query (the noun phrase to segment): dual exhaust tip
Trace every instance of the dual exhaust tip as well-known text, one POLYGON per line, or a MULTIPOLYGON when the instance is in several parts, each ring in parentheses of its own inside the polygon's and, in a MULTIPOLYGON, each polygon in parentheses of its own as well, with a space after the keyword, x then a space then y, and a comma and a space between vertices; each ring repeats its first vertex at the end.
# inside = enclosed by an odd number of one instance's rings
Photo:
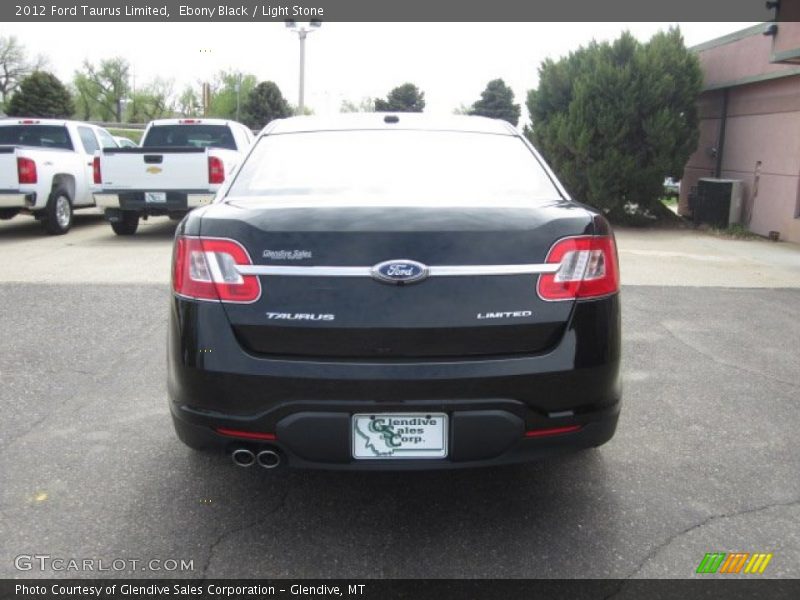
POLYGON ((281 463, 281 455, 273 449, 265 449, 256 453, 246 448, 236 448, 231 455, 232 460, 237 466, 244 467, 250 467, 256 464, 267 469, 272 469, 278 467, 281 463))

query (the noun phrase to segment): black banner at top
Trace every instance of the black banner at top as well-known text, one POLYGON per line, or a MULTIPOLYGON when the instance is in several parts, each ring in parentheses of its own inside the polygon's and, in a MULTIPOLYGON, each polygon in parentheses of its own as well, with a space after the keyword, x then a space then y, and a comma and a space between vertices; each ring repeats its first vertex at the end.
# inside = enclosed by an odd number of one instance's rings
POLYGON ((430 22, 591 21, 656 21, 665 22, 688 21, 767 21, 775 18, 775 9, 767 7, 765 0, 453 0, 144 0, 115 1, 100 0, 3 0, 0 4, 0 20, 7 22, 114 21, 236 22, 253 21, 318 20, 332 22, 377 22, 418 21, 430 22))

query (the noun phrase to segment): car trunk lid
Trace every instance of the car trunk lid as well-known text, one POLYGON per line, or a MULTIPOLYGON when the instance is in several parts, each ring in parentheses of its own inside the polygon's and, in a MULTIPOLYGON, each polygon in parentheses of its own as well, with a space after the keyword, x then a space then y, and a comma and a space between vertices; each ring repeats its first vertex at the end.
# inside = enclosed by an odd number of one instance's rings
POLYGON ((235 200, 210 207, 202 217, 201 236, 235 239, 248 251, 263 289, 258 301, 247 304, 224 304, 231 326, 243 347, 254 354, 271 356, 364 359, 414 359, 539 353, 553 346, 563 335, 575 301, 544 302, 536 295, 537 273, 553 243, 561 237, 591 233, 592 215, 586 209, 562 200, 529 207, 426 206, 424 201, 411 206, 371 206, 366 202, 324 207, 307 198, 302 202, 235 200), (388 283, 370 275, 373 267, 381 262, 414 261, 431 269, 428 277, 413 283, 388 283))

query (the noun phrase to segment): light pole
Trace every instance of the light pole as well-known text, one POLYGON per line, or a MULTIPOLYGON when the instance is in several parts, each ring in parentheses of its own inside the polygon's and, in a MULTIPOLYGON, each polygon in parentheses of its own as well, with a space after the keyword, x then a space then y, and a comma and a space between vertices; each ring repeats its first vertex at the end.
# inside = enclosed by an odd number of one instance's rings
POLYGON ((308 27, 304 26, 298 26, 294 20, 286 20, 286 27, 298 34, 300 45, 299 74, 298 114, 303 114, 304 110, 304 90, 305 68, 305 41, 308 34, 321 26, 321 21, 313 20, 309 22, 308 27))

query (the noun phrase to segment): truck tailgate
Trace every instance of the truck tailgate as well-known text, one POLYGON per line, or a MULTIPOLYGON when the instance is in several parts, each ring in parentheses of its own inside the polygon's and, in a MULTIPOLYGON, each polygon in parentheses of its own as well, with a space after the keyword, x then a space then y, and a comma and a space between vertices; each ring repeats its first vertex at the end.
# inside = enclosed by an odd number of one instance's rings
POLYGON ((207 149, 188 147, 179 148, 173 147, 152 147, 150 148, 124 148, 104 149, 100 159, 103 184, 103 189, 164 191, 169 190, 200 190, 209 188, 209 169, 207 149))
POLYGON ((10 190, 18 188, 18 177, 16 155, 14 146, 0 146, 0 190, 10 190))

